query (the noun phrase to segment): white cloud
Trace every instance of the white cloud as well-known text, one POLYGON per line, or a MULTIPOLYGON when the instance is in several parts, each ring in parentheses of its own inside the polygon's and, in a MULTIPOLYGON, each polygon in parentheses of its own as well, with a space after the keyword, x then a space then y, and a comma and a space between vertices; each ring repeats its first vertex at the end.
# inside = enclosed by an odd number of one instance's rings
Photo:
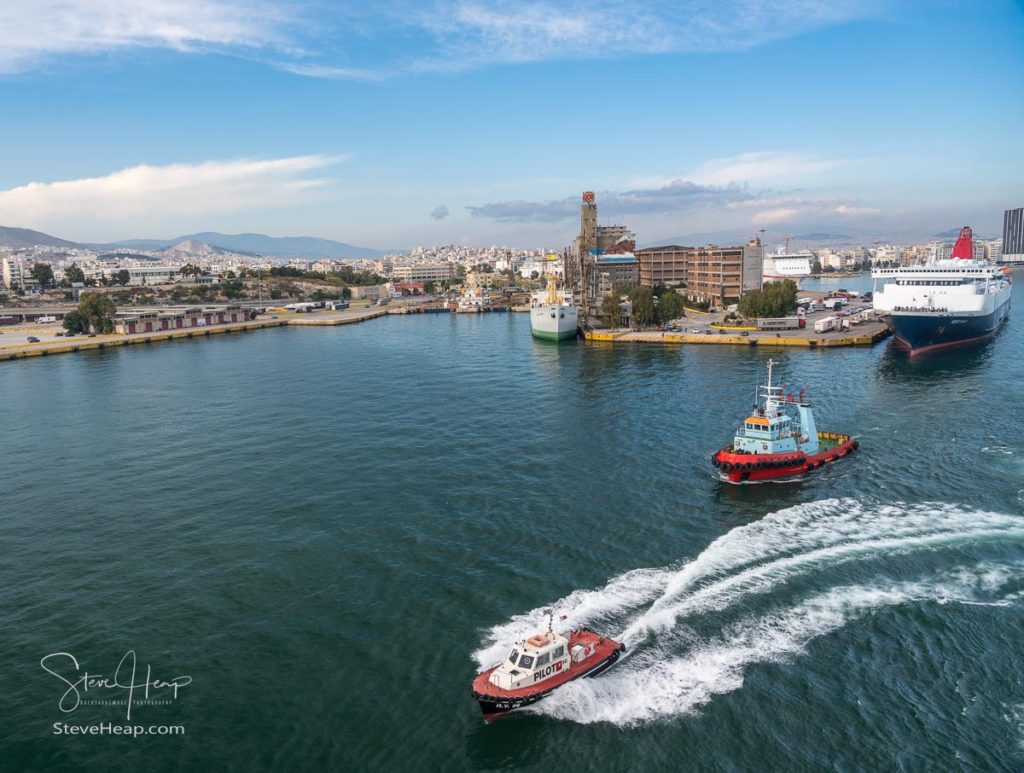
POLYGON ((388 73, 381 71, 376 71, 368 69, 337 67, 312 63, 290 62, 283 62, 275 65, 280 69, 298 75, 315 78, 335 80, 351 80, 372 82, 382 80, 388 77, 388 73))
POLYGON ((412 6, 405 0, 382 0, 334 4, 316 0, 299 3, 282 3, 271 0, 3 0, 0 4, 0 29, 4 33, 0 54, 0 73, 20 72, 42 66, 70 54, 89 54, 132 48, 165 48, 183 52, 214 51, 256 58, 293 73, 316 78, 375 80, 404 72, 465 70, 494 64, 563 59, 596 59, 630 55, 742 50, 823 27, 877 14, 893 0, 652 0, 570 0, 558 3, 541 0, 429 0, 412 6))
POLYGON ((825 220, 838 216, 842 219, 851 220, 876 217, 883 213, 879 208, 857 206, 856 202, 832 198, 822 198, 777 197, 773 198, 753 198, 743 201, 729 202, 726 207, 733 210, 757 210, 750 219, 751 224, 775 224, 793 221, 825 220))
POLYGON ((434 35, 437 46, 416 62, 414 70, 461 70, 488 64, 563 59, 593 59, 638 54, 743 50, 822 27, 873 15, 889 4, 886 0, 801 0, 758 2, 754 0, 652 0, 643 3, 624 0, 592 0, 555 3, 538 0, 513 3, 507 0, 444 0, 425 6, 409 21, 434 35))
POLYGON ((777 185, 819 174, 840 167, 844 162, 837 159, 824 159, 793 152, 775 151, 744 153, 733 157, 711 160, 701 164, 688 177, 699 183, 711 185, 721 185, 736 182, 761 182, 777 185))
POLYGON ((88 54, 132 47, 161 48, 189 51, 213 48, 252 48, 268 46, 290 47, 280 30, 290 17, 267 0, 4 0, 0 5, 0 29, 4 33, 0 49, 0 71, 9 73, 29 69, 53 57, 70 54, 88 54))
POLYGON ((160 166, 141 165, 127 168, 105 176, 53 182, 33 182, 0 192, 0 221, 29 227, 64 226, 69 223, 152 224, 183 216, 196 217, 290 206, 310 200, 329 180, 307 175, 343 160, 339 157, 309 155, 278 159, 218 161, 160 166))

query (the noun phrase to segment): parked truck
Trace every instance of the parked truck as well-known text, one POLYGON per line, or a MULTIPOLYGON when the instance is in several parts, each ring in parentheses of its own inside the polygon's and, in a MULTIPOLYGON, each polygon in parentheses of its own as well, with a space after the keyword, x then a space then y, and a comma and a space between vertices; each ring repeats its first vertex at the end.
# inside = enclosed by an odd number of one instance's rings
POLYGON ((833 316, 829 316, 815 322, 814 329, 816 333, 822 333, 832 331, 837 329, 837 318, 833 316))

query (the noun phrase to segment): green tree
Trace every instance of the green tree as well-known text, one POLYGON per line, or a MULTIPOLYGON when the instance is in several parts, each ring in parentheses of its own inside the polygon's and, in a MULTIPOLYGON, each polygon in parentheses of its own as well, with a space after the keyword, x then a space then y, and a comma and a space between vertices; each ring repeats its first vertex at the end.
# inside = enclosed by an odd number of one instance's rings
POLYGON ((627 290, 627 294, 632 302, 633 312, 633 320, 642 327, 654 324, 657 318, 654 297, 651 288, 645 287, 632 287, 627 290))
POLYGON ((116 312, 116 308, 112 300, 104 294, 96 293, 82 293, 78 309, 88 328, 98 333, 108 333, 113 332, 113 319, 116 312))
POLYGON ((77 310, 71 310, 65 314, 62 322, 63 326, 68 332, 77 334, 85 332, 87 328, 87 324, 85 319, 81 312, 77 310))
POLYGON ((765 318, 782 317, 796 310, 798 289, 794 281, 787 279, 780 282, 772 282, 765 284, 761 290, 750 291, 742 296, 738 304, 738 309, 746 318, 765 318))
POLYGON ((436 287, 434 281, 425 281, 424 284, 424 294, 431 294, 435 292, 436 287))
POLYGON ((812 265, 812 274, 818 274, 822 273, 822 265, 818 257, 815 257, 814 261, 812 265))
POLYGON ((343 287, 341 290, 341 296, 346 299, 350 299, 352 296, 352 290, 348 287, 343 287))
POLYGON ((122 286, 126 286, 129 282, 131 278, 130 273, 127 269, 121 269, 113 274, 113 281, 114 281, 122 286))
POLYGON ((613 293, 605 297, 602 301, 601 307, 602 315, 604 316, 609 327, 618 327, 621 323, 621 301, 618 293, 613 293))
POLYGON ((685 301, 679 293, 672 291, 663 292, 659 297, 659 302, 657 308, 657 315, 659 322, 666 323, 681 316, 684 311, 685 301))
POLYGON ((73 262, 70 266, 65 269, 64 275, 66 280, 70 283, 85 283, 85 276, 84 271, 73 262))
POLYGON ((36 262, 32 267, 29 274, 38 282, 41 288, 46 289, 54 286, 54 276, 52 266, 48 263, 36 262))
POLYGON ((237 299, 243 297, 244 293, 244 286, 242 280, 228 280, 220 284, 220 291, 227 299, 237 299))

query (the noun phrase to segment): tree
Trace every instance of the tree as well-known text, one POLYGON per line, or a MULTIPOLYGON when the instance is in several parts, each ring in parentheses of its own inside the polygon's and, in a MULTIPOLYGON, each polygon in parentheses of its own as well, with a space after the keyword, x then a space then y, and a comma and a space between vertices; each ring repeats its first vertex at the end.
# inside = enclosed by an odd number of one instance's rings
POLYGON ((650 288, 646 287, 634 287, 628 289, 627 294, 632 302, 633 312, 633 320, 642 327, 653 324, 656 320, 657 316, 656 307, 654 301, 654 296, 650 288))
POLYGON ((657 310, 657 315, 659 322, 666 323, 681 316, 683 314, 685 303, 682 297, 679 293, 672 291, 668 291, 660 294, 657 310))
POLYGON ((608 327, 618 327, 622 320, 622 301, 620 301, 618 292, 610 295, 606 295, 601 303, 601 312, 608 324, 608 327))
POLYGON ((126 286, 129 282, 131 278, 130 272, 126 269, 121 269, 113 274, 113 280, 122 286, 126 286))
POLYGON ((32 267, 29 274, 38 282, 41 288, 46 289, 54 286, 54 276, 52 266, 48 263, 36 262, 32 267))
POLYGON ((85 276, 84 271, 73 262, 70 266, 65 269, 64 276, 68 283, 85 283, 85 276))
POLYGON ((116 308, 112 300, 104 294, 96 293, 82 293, 78 309, 84 320, 87 327, 97 333, 108 333, 113 332, 113 319, 116 312, 116 308))
POLYGON ((86 320, 80 311, 76 310, 71 310, 65 314, 62 322, 63 326, 68 332, 76 334, 86 332, 87 326, 86 320))
POLYGON ((346 299, 350 299, 352 296, 352 292, 351 288, 347 287, 343 287, 341 290, 341 296, 346 299))
POLYGON ((812 274, 822 274, 822 265, 819 258, 815 257, 812 267, 812 274))
POLYGON ((765 284, 762 290, 751 291, 742 296, 738 304, 738 309, 746 318, 766 318, 781 317, 796 310, 798 289, 794 281, 788 279, 780 282, 772 282, 765 284))
POLYGON ((435 292, 436 287, 434 281, 425 281, 423 289, 425 294, 431 294, 435 292))

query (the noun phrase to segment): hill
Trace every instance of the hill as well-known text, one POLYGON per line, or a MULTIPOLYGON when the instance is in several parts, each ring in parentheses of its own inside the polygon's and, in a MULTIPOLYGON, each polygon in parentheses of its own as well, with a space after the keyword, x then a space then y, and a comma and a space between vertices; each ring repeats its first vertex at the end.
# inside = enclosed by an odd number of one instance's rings
POLYGON ((217 232, 200 232, 166 240, 140 239, 125 240, 101 246, 106 248, 123 247, 152 250, 166 249, 182 242, 197 242, 227 251, 275 257, 314 258, 318 257, 339 258, 372 258, 392 254, 398 250, 381 250, 353 245, 332 240, 306 236, 294 237, 275 237, 256 233, 224 234, 217 232))
POLYGON ((0 226, 0 246, 15 249, 20 249, 35 246, 43 246, 65 248, 74 248, 82 246, 78 244, 51 236, 47 234, 29 229, 6 227, 0 226))

